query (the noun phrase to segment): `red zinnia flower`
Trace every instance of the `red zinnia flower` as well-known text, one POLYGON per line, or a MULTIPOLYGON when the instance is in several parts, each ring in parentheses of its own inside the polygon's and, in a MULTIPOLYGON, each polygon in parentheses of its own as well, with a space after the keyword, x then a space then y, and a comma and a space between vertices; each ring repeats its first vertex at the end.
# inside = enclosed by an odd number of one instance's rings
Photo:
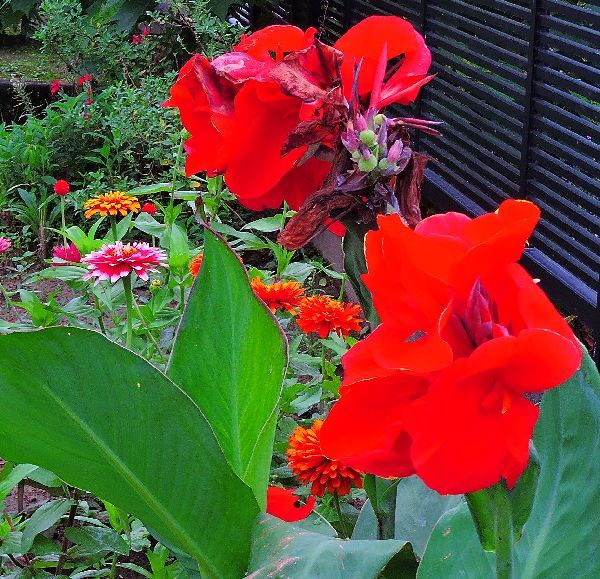
POLYGON ((299 504, 299 497, 294 494, 295 489, 285 489, 281 487, 269 486, 267 490, 267 505, 266 507, 267 513, 280 519, 287 522, 294 522, 302 520, 308 517, 313 510, 317 500, 312 496, 308 497, 307 503, 303 505, 299 504))
POLYGON ((361 331, 362 321, 359 316, 361 311, 360 306, 355 304, 345 304, 329 297, 320 295, 308 297, 302 300, 299 307, 299 316, 297 320, 298 325, 303 332, 307 334, 314 332, 318 334, 320 338, 326 338, 330 333, 335 331, 341 336, 346 336, 352 331, 361 331))
POLYGON ((2 237, 0 237, 0 253, 2 253, 8 250, 12 245, 11 241, 9 239, 2 237))
POLYGON ((362 488, 362 479, 359 472, 337 461, 327 458, 322 452, 319 440, 319 433, 323 424, 323 420, 315 420, 309 429, 298 426, 290 437, 289 446, 286 452, 290 468, 302 483, 311 485, 311 494, 321 497, 327 492, 332 493, 336 492, 340 496, 348 494, 353 486, 362 488))
POLYGON ((157 208, 155 204, 151 202, 147 202, 141 207, 141 211, 142 213, 146 213, 152 215, 156 213, 157 212, 157 208))
POLYGON ((511 487, 527 465, 530 440, 539 411, 522 394, 552 388, 567 380, 580 366, 581 349, 568 325, 524 269, 516 264, 539 216, 539 209, 529 202, 507 200, 497 212, 474 219, 455 213, 434 216, 421 222, 413 232, 394 215, 379 218, 379 231, 368 233, 365 245, 368 271, 364 278, 383 323, 366 339, 356 345, 343 357, 344 379, 338 400, 324 424, 321 439, 326 453, 354 467, 381 476, 407 476, 416 472, 429 486, 442 494, 472 492, 489 486, 504 478, 511 487))
POLYGON ((280 281, 269 284, 265 284, 258 276, 251 280, 251 286, 255 293, 270 309, 274 313, 278 310, 285 310, 294 315, 298 314, 296 308, 297 308, 304 296, 304 289, 300 283, 293 281, 280 281))
POLYGON ((122 242, 118 241, 113 244, 103 246, 100 250, 92 252, 80 260, 89 266, 90 272, 82 279, 86 280, 96 277, 95 285, 104 280, 110 280, 112 284, 134 272, 143 280, 148 280, 148 273, 157 271, 156 267, 166 267, 167 254, 162 250, 152 247, 147 243, 129 243, 124 245, 122 242))
POLYGON ((57 180, 54 185, 53 189, 56 194, 60 196, 67 196, 70 191, 70 184, 65 180, 60 179, 62 180, 57 180))
POLYGON ((81 255, 78 249, 72 241, 68 246, 58 245, 53 248, 53 256, 56 260, 52 262, 52 265, 62 265, 62 262, 81 262, 81 255))
POLYGON ((51 81, 50 86, 50 94, 54 94, 60 91, 61 89, 60 81, 57 79, 55 79, 51 81))

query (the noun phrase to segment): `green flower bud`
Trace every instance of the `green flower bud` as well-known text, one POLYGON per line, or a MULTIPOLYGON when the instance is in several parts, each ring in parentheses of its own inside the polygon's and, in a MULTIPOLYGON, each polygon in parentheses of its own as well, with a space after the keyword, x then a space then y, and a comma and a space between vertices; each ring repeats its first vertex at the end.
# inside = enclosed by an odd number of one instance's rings
POLYGON ((162 284, 160 280, 156 279, 152 279, 149 285, 149 289, 151 293, 155 293, 160 289, 162 284))
POLYGON ((376 142, 376 137, 375 132, 369 129, 367 129, 360 132, 359 137, 360 141, 365 144, 365 145, 370 146, 374 145, 376 142))
POLYGON ((378 162, 376 156, 372 155, 367 159, 362 158, 358 162, 358 166, 361 171, 366 173, 370 172, 377 167, 378 162))
POLYGON ((384 170, 388 168, 389 166, 389 164, 386 158, 382 158, 379 162, 378 164, 378 168, 382 170, 384 170))
POLYGON ((381 126, 382 122, 383 122, 384 116, 383 114, 379 113, 374 117, 374 121, 377 126, 381 126))

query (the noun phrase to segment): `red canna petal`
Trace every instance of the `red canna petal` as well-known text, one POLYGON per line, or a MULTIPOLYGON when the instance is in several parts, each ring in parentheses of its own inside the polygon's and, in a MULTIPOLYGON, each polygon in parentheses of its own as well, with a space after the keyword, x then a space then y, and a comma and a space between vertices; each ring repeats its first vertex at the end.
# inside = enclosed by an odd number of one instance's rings
POLYGON ((285 489, 281 487, 269 486, 267 490, 267 513, 287 522, 294 522, 302 520, 308 517, 313 510, 317 500, 312 496, 308 497, 306 505, 296 506, 299 500, 298 496, 294 494, 296 489, 285 489))
POLYGON ((236 51, 245 52, 250 56, 256 59, 265 61, 272 60, 274 55, 276 60, 281 60, 285 52, 297 51, 308 47, 314 39, 317 30, 311 27, 304 31, 294 26, 288 25, 273 25, 268 26, 249 35, 243 35, 239 43, 234 49, 236 51))
POLYGON ((468 365, 465 360, 456 363, 429 388, 428 392, 411 406, 402 423, 412 440, 411 457, 417 473, 428 486, 442 494, 458 494, 477 491, 495 484, 505 477, 511 487, 526 467, 529 455, 529 444, 539 412, 538 408, 519 395, 509 395, 504 391, 494 392, 496 376, 492 371, 465 377, 464 373, 468 365))
POLYGON ((415 473, 408 452, 410 441, 396 425, 407 409, 426 390, 428 381, 422 378, 399 373, 397 377, 371 380, 354 384, 344 392, 341 398, 333 406, 320 431, 320 441, 323 454, 361 471, 385 477, 404 477, 415 473))
POLYGON ((450 346, 435 333, 427 335, 418 340, 406 341, 408 337, 392 325, 384 322, 375 329, 369 336, 352 347, 342 358, 344 370, 344 385, 369 378, 391 376, 402 370, 418 374, 424 374, 440 370, 452 362, 453 355, 450 346))
POLYGON ((225 181, 230 189, 242 203, 264 196, 293 168, 304 152, 304 148, 294 150, 284 157, 281 156, 281 149, 291 131, 297 124, 301 104, 298 100, 283 94, 275 83, 260 83, 256 81, 247 81, 235 97, 235 124, 231 129, 236 139, 227 139, 225 145, 229 162, 225 171, 225 181))
MULTIPOLYGON (((389 96, 400 89, 413 85, 415 81, 424 77, 431 63, 431 55, 422 38, 407 20, 393 16, 372 16, 363 20, 351 28, 333 46, 345 54, 341 69, 343 85, 346 98, 350 98, 354 75, 355 64, 362 60, 358 86, 359 94, 364 95, 371 91, 382 49, 387 43, 387 56, 388 60, 404 54, 404 59, 398 70, 392 77, 392 85, 388 88, 387 101, 389 96)), ((418 88, 411 93, 405 94, 399 102, 407 104, 415 99, 418 92, 418 88)))

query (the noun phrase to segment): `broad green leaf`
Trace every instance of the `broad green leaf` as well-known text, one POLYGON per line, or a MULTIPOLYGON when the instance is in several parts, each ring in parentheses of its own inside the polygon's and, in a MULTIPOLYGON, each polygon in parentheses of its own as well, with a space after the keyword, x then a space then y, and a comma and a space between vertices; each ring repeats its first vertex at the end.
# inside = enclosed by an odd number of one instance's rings
POLYGON ((140 213, 135 220, 133 224, 138 229, 151 236, 160 237, 166 230, 166 226, 155 219, 153 216, 146 213, 140 213))
POLYGON ((301 578, 310 579, 320 577, 330 579, 368 579, 375 578, 397 553, 406 548, 411 548, 406 542, 394 540, 378 541, 363 540, 351 541, 328 537, 322 534, 310 532, 293 524, 287 523, 269 515, 262 515, 256 523, 253 538, 249 578, 256 579, 279 577, 289 579, 301 578))
POLYGON ((40 533, 45 531, 54 525, 60 520, 62 516, 66 514, 72 503, 69 499, 58 499, 46 503, 36 510, 28 521, 23 533, 21 547, 23 553, 28 552, 31 547, 36 536, 40 533))
POLYGON ((205 235, 205 257, 196 282, 192 289, 178 333, 167 373, 199 406, 211 425, 233 469, 253 490, 260 505, 264 507, 277 413, 277 408, 286 366, 286 343, 274 317, 255 296, 249 284, 247 275, 239 259, 222 240, 207 229, 205 235))
POLYGON ((117 532, 110 528, 91 526, 83 527, 71 527, 66 530, 66 536, 72 542, 78 545, 89 553, 96 553, 104 551, 109 551, 124 555, 129 554, 129 548, 127 543, 117 532))
MULTIPOLYGON (((443 496, 430 489, 416 475, 399 481, 396 491, 395 531, 396 539, 410 542, 414 552, 418 557, 422 557, 429 537, 436 523, 445 512, 455 507, 463 501, 462 496, 443 496)), ((362 509, 354 529, 352 539, 377 539, 377 521, 371 504, 368 500, 362 509)))
POLYGON ((541 472, 531 515, 525 526, 523 537, 517 545, 520 579, 539 577, 600 577, 600 451, 600 377, 594 364, 584 348, 584 357, 581 370, 565 384, 544 394, 540 418, 534 434, 534 442, 540 457, 541 472))
POLYGON ((136 355, 92 331, 63 327, 34 332, 16 333, 0 336, 0 407, 11 409, 0 422, 0 455, 9 460, 34 463, 51 470, 71 485, 88 490, 138 517, 199 561, 207 577, 241 577, 246 567, 252 522, 259 510, 250 490, 230 469, 207 421, 188 396, 155 368, 136 355), (210 533, 201 521, 211 521, 210 533))
POLYGON ((282 218, 280 214, 275 216, 267 217, 256 220, 249 223, 243 226, 242 229, 247 230, 252 230, 262 232, 272 232, 279 231, 281 227, 282 223, 282 218))
POLYGON ((353 287, 357 295, 366 318, 371 322, 373 328, 379 324, 379 319, 376 311, 373 305, 371 294, 362 281, 361 277, 367 270, 364 248, 364 238, 369 229, 365 225, 352 222, 343 221, 347 229, 343 239, 344 268, 353 287))
POLYGON ((139 186, 128 190, 127 193, 131 195, 138 196, 149 195, 172 190, 172 182, 164 182, 147 185, 139 186))
POLYGON ((418 569, 417 579, 452 579, 456 578, 467 579, 493 579, 495 575, 495 554, 484 552, 479 541, 476 529, 468 507, 465 502, 458 506, 446 512, 438 521, 429 539, 425 553, 418 569))

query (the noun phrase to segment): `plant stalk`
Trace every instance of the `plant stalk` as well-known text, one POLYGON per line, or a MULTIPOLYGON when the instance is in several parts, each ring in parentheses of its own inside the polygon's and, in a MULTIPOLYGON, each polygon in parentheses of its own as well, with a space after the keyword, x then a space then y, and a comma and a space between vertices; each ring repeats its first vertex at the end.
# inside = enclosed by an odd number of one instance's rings
POLYGON ((343 539, 348 539, 350 536, 342 513, 341 508, 338 492, 334 490, 333 499, 334 507, 336 511, 338 517, 341 537, 343 539))
POLYGON ((131 274, 130 274, 122 278, 125 297, 126 303, 127 317, 126 326, 126 344, 127 348, 131 349, 132 341, 132 334, 133 312, 133 296, 132 289, 131 274))
POLYGON ((503 483, 499 483, 494 488, 494 500, 496 513, 495 522, 496 554, 496 574, 498 579, 512 579, 513 575, 513 540, 514 536, 513 529, 512 513, 508 495, 508 491, 503 483))
POLYGON ((110 218, 111 228, 112 233, 114 242, 118 241, 118 235, 117 231, 116 220, 115 218, 111 216, 110 218))
POLYGON ((64 196, 60 196, 61 214, 62 227, 63 235, 63 243, 64 247, 68 247, 67 239, 65 231, 66 231, 65 207, 65 200, 64 196))

